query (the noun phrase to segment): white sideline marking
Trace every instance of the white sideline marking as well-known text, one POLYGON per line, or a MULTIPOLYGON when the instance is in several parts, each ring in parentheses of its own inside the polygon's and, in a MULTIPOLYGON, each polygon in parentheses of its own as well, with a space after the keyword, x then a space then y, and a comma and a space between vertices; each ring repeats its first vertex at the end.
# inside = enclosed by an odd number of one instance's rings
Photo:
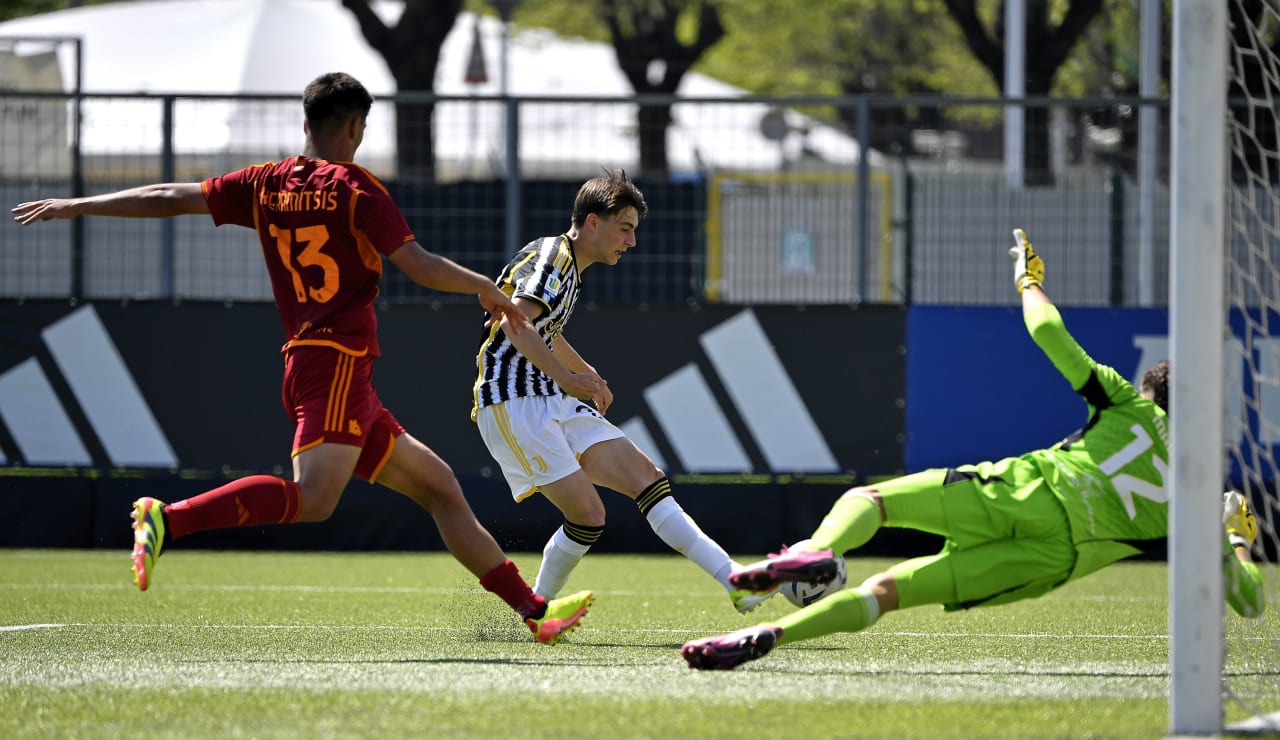
MULTIPOLYGON (((206 624, 156 623, 70 623, 66 624, 25 625, 0 627, 0 631, 12 631, 26 629, 68 627, 83 627, 93 629, 197 629, 208 630, 229 629, 252 630, 304 630, 379 631, 396 630, 446 632, 472 631, 475 626, 364 625, 326 624, 206 624)), ((1168 640, 1168 635, 1134 635, 1021 633, 984 633, 962 632, 955 633, 887 631, 858 632, 860 638, 908 637, 948 638, 1029 639, 1144 640, 1168 640)), ((637 634, 665 634, 686 635, 701 632, 693 628, 609 628, 610 632, 637 634)))
POLYGON ((49 623, 47 624, 9 625, 0 625, 0 632, 6 632, 40 629, 60 628, 70 626, 82 626, 77 624, 61 624, 49 623))
MULTIPOLYGON (((468 588, 414 587, 310 586, 304 585, 228 584, 223 585, 201 584, 164 584, 164 590, 183 591, 225 591, 335 593, 438 594, 482 593, 468 588)), ((135 591, 136 587, 126 582, 116 583, 83 583, 79 584, 57 583, 0 583, 0 589, 11 590, 119 590, 135 591)))
POLYGON ((1259 715, 1243 721, 1227 725, 1225 729, 1232 733, 1251 734, 1270 733, 1280 731, 1280 712, 1263 715, 1259 715))
MULTIPOLYGON (((902 665, 893 661, 875 663, 864 672, 847 673, 838 680, 815 680, 809 672, 794 669, 805 662, 803 656, 794 656, 791 671, 740 671, 731 677, 690 674, 667 652, 652 661, 654 673, 687 676, 684 680, 655 680, 637 688, 633 670, 623 670, 606 659, 592 659, 567 671, 556 671, 555 692, 566 698, 614 696, 639 690, 653 697, 686 698, 692 690, 704 701, 728 705, 741 701, 745 692, 795 700, 845 702, 850 695, 897 702, 965 699, 975 703, 1008 701, 1010 697, 1053 698, 1161 699, 1166 695, 1167 669, 1162 663, 1126 663, 1123 675, 1104 664, 1047 661, 1030 666, 1020 664, 1012 674, 1001 660, 976 663, 966 660, 902 665)), ((141 673, 133 656, 101 656, 69 666, 20 655, 0 659, 0 687, 44 687, 129 686, 131 691, 154 687, 169 692, 192 688, 218 687, 238 691, 266 688, 308 691, 358 691, 381 690, 437 696, 464 694, 494 698, 527 697, 529 682, 512 680, 512 675, 528 675, 535 685, 545 672, 539 646, 531 642, 492 648, 495 659, 478 661, 464 656, 424 654, 416 651, 325 657, 210 655, 154 663, 141 673), (462 672, 437 665, 457 660, 467 663, 462 672)))

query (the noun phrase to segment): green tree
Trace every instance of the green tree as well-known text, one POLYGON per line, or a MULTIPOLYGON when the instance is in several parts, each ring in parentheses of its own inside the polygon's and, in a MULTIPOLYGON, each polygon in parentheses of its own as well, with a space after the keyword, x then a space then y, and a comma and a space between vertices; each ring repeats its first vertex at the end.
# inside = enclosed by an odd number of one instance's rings
MULTIPOLYGON (((786 4, 762 0, 518 0, 513 19, 518 26, 551 28, 559 34, 612 43, 635 92, 671 93, 691 68, 754 93, 771 95, 942 94, 956 98, 999 95, 1003 78, 1004 0, 825 0, 821 3, 786 4)), ((1138 42, 1136 0, 1028 0, 1028 94, 1070 96, 1136 93, 1138 42)), ((342 0, 358 20, 363 35, 386 60, 401 92, 432 92, 440 50, 464 0, 407 0, 400 22, 389 28, 370 9, 370 0, 342 0)), ((998 130, 998 111, 957 105, 945 109, 873 106, 871 144, 880 148, 909 147, 908 132, 918 127, 998 130)), ((435 172, 430 104, 399 105, 396 126, 402 176, 431 178, 435 172)), ((648 172, 666 172, 665 137, 670 120, 670 108, 648 106, 640 112, 642 167, 648 172)), ((1032 181, 1048 180, 1047 112, 1028 116, 1027 170, 1032 181)), ((110 1, 106 0, 10 0, 0 3, 0 18, 110 1)), ((1088 111, 1078 122, 1132 130, 1134 119, 1121 107, 1088 111)), ((805 110, 853 130, 856 124, 852 109, 805 110)), ((493 15, 492 0, 465 0, 468 10, 493 15)))
MULTIPOLYGON (((365 39, 384 59, 397 85, 398 92, 432 92, 441 49, 463 6, 463 0, 405 0, 404 9, 397 23, 389 26, 373 11, 368 0, 342 0, 344 6, 352 12, 365 39)), ((418 181, 434 181, 435 163, 433 132, 434 103, 414 102, 398 102, 396 106, 396 130, 398 179, 418 181)))
MULTIPOLYGON (((990 83, 964 50, 963 41, 940 0, 830 0, 824 4, 787 7, 747 0, 730 0, 725 10, 729 32, 725 42, 709 53, 702 71, 764 95, 862 95, 992 94, 990 83)), ((937 107, 872 105, 870 145, 884 149, 909 149, 909 128, 943 126, 937 107)), ((836 110, 805 111, 820 117, 827 116, 852 131, 857 129, 857 109, 843 106, 836 110)))
MULTIPOLYGON (((1103 0, 1068 0, 1064 12, 1056 13, 1051 0, 1026 0, 1026 48, 1025 91, 1028 96, 1047 96, 1052 93, 1055 78, 1075 47, 1103 8, 1103 0)), ((959 26, 973 55, 988 71, 1000 90, 1004 89, 1006 52, 1004 18, 1005 0, 1001 0, 991 21, 985 20, 979 12, 979 0, 943 0, 948 11, 959 26)), ((1031 107, 1026 110, 1025 178, 1028 184, 1051 184, 1053 180, 1050 157, 1049 134, 1049 108, 1031 107)), ((984 3, 984 10, 992 4, 984 3)))
POLYGON ((88 5, 102 4, 111 0, 5 0, 0 3, 0 21, 88 5))
MULTIPOLYGON (((637 94, 674 94, 684 76, 707 50, 723 38, 725 33, 718 5, 710 0, 601 0, 597 10, 609 31, 619 65, 637 94)), ((672 120, 670 103, 639 104, 637 113, 641 173, 651 177, 664 177, 668 171, 666 136, 672 120)))

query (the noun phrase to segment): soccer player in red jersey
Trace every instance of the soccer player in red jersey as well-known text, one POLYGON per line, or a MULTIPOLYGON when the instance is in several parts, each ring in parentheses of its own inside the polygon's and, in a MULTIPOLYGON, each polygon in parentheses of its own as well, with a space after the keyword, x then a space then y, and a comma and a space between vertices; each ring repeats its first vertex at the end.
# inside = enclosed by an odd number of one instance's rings
POLYGON ((292 451, 294 480, 255 474, 170 505, 145 496, 134 503, 133 571, 139 589, 148 589, 158 556, 171 541, 201 530, 324 520, 330 516, 352 475, 384 485, 411 498, 431 514, 449 551, 489 589, 519 613, 539 641, 552 644, 579 623, 593 597, 586 591, 549 601, 535 594, 472 511, 450 467, 428 447, 408 433, 378 399, 371 380, 374 359, 379 355, 374 307, 384 256, 418 284, 443 291, 475 294, 486 311, 521 330, 534 331, 525 316, 491 280, 421 247, 383 184, 351 160, 363 138, 372 98, 360 82, 345 73, 330 73, 311 81, 303 93, 306 139, 301 155, 278 162, 251 166, 197 183, 156 184, 85 198, 41 200, 19 204, 11 211, 19 224, 79 216, 162 217, 210 213, 216 225, 235 224, 257 231, 286 335, 282 400, 296 427, 292 451))

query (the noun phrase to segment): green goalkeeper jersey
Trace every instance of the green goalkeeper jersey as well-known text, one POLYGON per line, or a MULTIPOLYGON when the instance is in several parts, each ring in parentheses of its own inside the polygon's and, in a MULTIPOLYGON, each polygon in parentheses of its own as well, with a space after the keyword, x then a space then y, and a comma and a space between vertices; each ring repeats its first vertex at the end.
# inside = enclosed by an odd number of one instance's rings
POLYGON ((1058 310, 1051 303, 1029 307, 1024 313, 1027 328, 1036 343, 1089 406, 1086 426, 1054 446, 1022 456, 1035 463, 1068 514, 1078 558, 1070 578, 1077 578, 1162 543, 1168 532, 1168 434, 1166 413, 1153 402, 1141 397, 1138 390, 1114 368, 1095 362, 1066 330, 1058 310))

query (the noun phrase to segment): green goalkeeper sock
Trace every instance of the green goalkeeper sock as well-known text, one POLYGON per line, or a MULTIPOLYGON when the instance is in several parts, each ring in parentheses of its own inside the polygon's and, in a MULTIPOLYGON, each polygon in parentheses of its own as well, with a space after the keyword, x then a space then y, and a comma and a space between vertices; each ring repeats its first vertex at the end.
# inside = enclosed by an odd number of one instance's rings
POLYGON ((1239 560, 1228 545, 1228 553, 1224 555, 1223 572, 1224 570, 1226 596, 1228 603, 1237 614, 1247 618, 1256 618, 1262 614, 1266 607, 1265 588, 1261 574, 1256 564, 1239 560))
POLYGON ((777 644, 783 644, 840 632, 857 632, 875 623, 881 613, 878 602, 870 592, 859 588, 841 591, 781 618, 770 625, 783 628, 783 633, 777 644))
POLYGON ((878 503, 867 494, 852 491, 845 494, 836 502, 811 537, 813 547, 820 550, 830 547, 836 555, 841 555, 866 543, 881 526, 881 512, 878 503))

